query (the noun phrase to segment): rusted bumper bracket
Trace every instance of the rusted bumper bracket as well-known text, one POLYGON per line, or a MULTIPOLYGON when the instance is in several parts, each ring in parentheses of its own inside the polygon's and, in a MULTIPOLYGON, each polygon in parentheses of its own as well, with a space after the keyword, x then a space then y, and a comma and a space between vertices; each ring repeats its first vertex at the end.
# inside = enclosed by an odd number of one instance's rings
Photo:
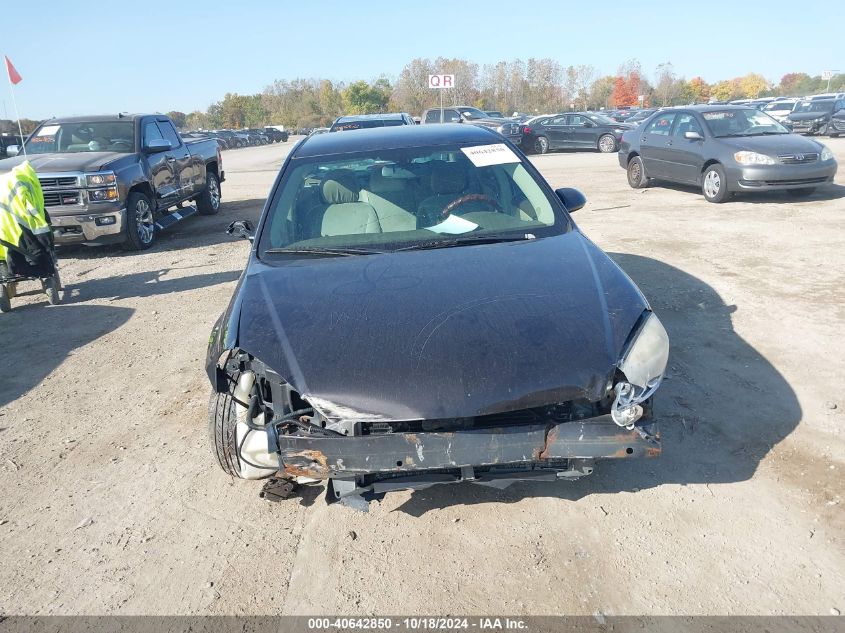
POLYGON ((379 473, 412 473, 436 469, 453 469, 465 466, 488 466, 525 463, 541 464, 549 460, 572 459, 597 459, 658 456, 661 450, 657 424, 646 420, 630 431, 616 425, 608 414, 592 418, 555 424, 510 426, 449 432, 396 433, 349 437, 280 435, 277 440, 286 475, 319 478, 340 478, 379 473))

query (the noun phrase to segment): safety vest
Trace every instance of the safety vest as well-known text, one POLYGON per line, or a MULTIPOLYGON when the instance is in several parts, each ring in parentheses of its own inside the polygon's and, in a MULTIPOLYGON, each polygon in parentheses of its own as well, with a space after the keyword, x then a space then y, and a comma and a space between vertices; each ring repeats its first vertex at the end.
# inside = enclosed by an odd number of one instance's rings
POLYGON ((19 246, 24 227, 35 235, 48 233, 52 230, 45 210, 43 193, 36 173, 30 162, 26 161, 13 168, 11 172, 0 176, 0 261, 5 261, 7 253, 7 247, 3 242, 14 247, 19 246))

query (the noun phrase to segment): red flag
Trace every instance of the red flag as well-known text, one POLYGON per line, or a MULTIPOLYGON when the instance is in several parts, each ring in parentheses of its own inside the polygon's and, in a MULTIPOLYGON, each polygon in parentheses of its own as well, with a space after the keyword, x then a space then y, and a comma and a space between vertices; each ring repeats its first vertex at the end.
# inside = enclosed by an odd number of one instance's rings
POLYGON ((22 78, 15 68, 11 62, 8 57, 4 56, 7 70, 10 82, 15 85, 22 81, 22 78))

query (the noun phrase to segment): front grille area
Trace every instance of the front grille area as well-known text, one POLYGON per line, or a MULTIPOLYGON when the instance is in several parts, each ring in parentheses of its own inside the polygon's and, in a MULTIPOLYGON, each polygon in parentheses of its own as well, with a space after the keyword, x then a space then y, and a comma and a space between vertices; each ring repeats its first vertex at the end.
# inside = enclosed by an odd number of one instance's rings
POLYGON ((69 187, 78 185, 77 177, 73 176, 67 177, 38 177, 42 188, 69 187))
POLYGON ((779 155, 778 157, 781 163, 786 164, 803 164, 815 162, 819 159, 819 153, 798 153, 796 154, 789 154, 779 155))
POLYGON ((79 198, 80 194, 79 191, 44 191, 44 201, 46 207, 66 205, 72 205, 79 204, 80 200, 79 198))
POLYGON ((787 186, 794 185, 798 186, 819 184, 827 182, 829 178, 823 177, 819 177, 817 178, 796 179, 784 180, 741 180, 739 181, 741 185, 749 187, 770 186, 787 186))

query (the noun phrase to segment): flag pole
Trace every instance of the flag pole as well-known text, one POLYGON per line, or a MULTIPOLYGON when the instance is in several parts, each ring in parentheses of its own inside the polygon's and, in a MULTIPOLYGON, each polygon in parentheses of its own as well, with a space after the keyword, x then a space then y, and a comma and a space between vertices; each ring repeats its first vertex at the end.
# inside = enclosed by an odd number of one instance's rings
POLYGON ((21 121, 16 101, 13 84, 9 72, 8 61, 6 65, 7 75, 7 81, 8 79, 11 95, 12 95, 13 105, 17 119, 18 127, 21 140, 21 148, 24 154, 25 159, 28 159, 25 146, 25 140, 22 132, 21 121))

